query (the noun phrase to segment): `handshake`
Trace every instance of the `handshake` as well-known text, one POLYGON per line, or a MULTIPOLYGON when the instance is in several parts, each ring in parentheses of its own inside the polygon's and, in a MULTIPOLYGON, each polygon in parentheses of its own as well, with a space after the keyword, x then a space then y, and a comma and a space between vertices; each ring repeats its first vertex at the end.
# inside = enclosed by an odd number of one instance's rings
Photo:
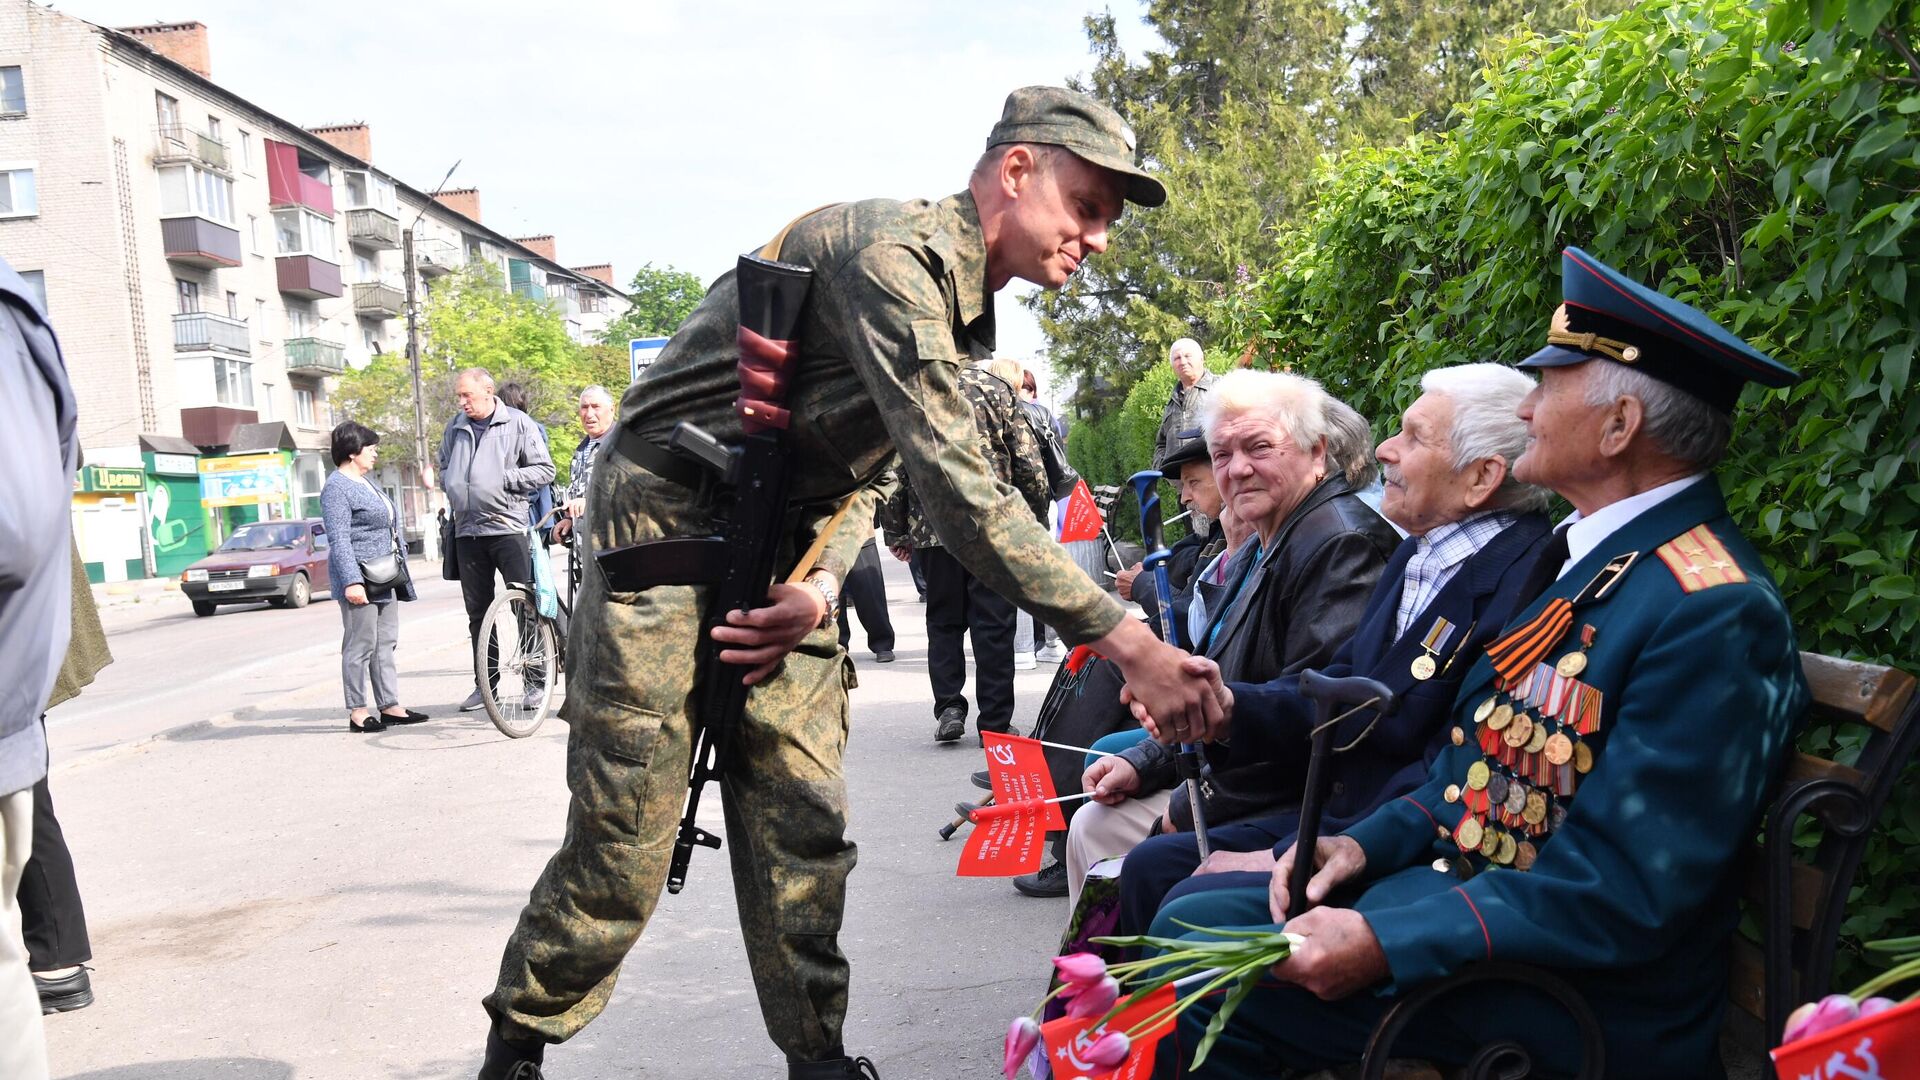
POLYGON ((1165 743, 1215 741, 1228 735, 1234 696, 1224 684, 1217 664, 1203 657, 1193 656, 1156 638, 1143 622, 1125 619, 1107 636, 1093 643, 1094 648, 1114 661, 1127 678, 1120 699, 1152 738, 1165 743))

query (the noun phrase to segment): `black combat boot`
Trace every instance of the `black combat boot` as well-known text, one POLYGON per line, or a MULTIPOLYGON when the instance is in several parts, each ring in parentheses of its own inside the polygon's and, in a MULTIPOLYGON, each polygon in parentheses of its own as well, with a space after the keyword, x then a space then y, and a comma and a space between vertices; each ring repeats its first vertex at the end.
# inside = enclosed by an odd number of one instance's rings
POLYGON ((789 1080, 879 1080, 877 1069, 867 1057, 841 1057, 822 1061, 803 1063, 789 1063, 789 1080))
POLYGON ((545 1043, 539 1040, 504 1039, 495 1028, 489 1028, 485 1057, 477 1080, 544 1080, 540 1065, 542 1061, 545 1043))

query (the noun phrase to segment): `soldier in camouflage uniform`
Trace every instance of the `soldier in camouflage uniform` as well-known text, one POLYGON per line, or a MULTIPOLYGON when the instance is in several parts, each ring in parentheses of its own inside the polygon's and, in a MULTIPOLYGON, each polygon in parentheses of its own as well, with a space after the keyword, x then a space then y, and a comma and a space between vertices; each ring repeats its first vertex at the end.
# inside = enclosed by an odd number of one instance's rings
MULTIPOLYGON (((909 480, 884 505, 881 517, 889 548, 904 562, 917 550, 927 579, 926 621, 928 636, 928 665, 936 724, 935 741, 952 743, 964 733, 967 707, 962 636, 972 635, 978 732, 1009 732, 1014 706, 1014 605, 985 584, 942 547, 927 522, 909 480)), ((1048 484, 1036 439, 1022 412, 1013 385, 985 367, 973 365, 960 372, 960 387, 970 401, 982 451, 999 480, 1013 487, 1039 518, 1049 505, 1048 484)))
MULTIPOLYGON (((1161 204, 1166 191, 1134 163, 1131 133, 1110 109, 1071 91, 1037 86, 1013 92, 965 191, 938 202, 874 200, 829 207, 795 224, 777 257, 814 269, 812 289, 796 335, 789 436, 791 525, 766 607, 729 615, 711 634, 723 660, 749 667, 750 693, 721 791, 740 919, 765 1022, 796 1080, 830 1080, 875 1075, 871 1062, 846 1056, 841 1036, 849 967, 836 942, 855 848, 845 837, 846 793, 841 771, 852 673, 831 622, 835 588, 861 541, 859 529, 840 530, 805 583, 783 581, 842 498, 856 492, 850 520, 870 519, 878 476, 898 455, 943 546, 993 589, 1118 662, 1150 709, 1178 730, 1217 720, 1218 706, 1203 684, 1181 670, 1181 652, 1159 642, 1078 570, 982 456, 958 375, 968 358, 986 357, 994 344, 993 294, 1015 277, 1059 289, 1083 259, 1100 251, 1124 201, 1161 204)), ((588 568, 574 618, 567 701, 569 813, 563 844, 542 872, 505 950, 496 989, 484 1001, 492 1022, 481 1078, 537 1079, 544 1044, 569 1039, 605 1007, 622 961, 644 928, 664 881, 686 784, 706 585, 612 592, 602 571, 588 568)), ((591 480, 585 530, 590 550, 710 531, 717 497, 699 471, 663 449, 674 424, 690 420, 727 443, 737 440, 737 282, 723 275, 642 379, 629 388, 591 480)))

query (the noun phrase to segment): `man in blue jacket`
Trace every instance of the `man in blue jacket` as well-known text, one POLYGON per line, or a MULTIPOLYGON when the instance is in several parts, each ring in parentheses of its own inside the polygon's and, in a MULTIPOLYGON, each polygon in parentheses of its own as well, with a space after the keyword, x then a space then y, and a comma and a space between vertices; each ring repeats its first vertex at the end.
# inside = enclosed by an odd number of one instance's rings
MULTIPOLYGON (((1646 1080, 1721 1077, 1717 1049, 1737 907, 1737 868, 1808 701, 1788 611, 1760 557, 1730 518, 1713 470, 1729 441, 1732 410, 1744 385, 1789 386, 1798 376, 1687 306, 1637 284, 1577 248, 1563 254, 1563 297, 1545 348, 1524 362, 1543 378, 1519 409, 1532 437, 1515 475, 1559 492, 1575 509, 1540 560, 1548 585, 1472 664, 1453 706, 1459 740, 1442 751, 1421 787, 1317 846, 1307 905, 1286 927, 1306 938, 1234 1015, 1200 1075, 1260 1076, 1357 1060, 1373 1025, 1400 993, 1482 961, 1516 960, 1557 969, 1599 1015, 1608 1063, 1646 1080)), ((1499 986, 1449 998, 1421 1012, 1395 1046, 1404 1055, 1457 1064, 1493 1038, 1523 1038, 1544 1073, 1575 1071, 1581 1043, 1564 1011, 1520 989, 1499 986)), ((1272 893, 1219 892, 1203 926, 1268 925, 1299 907, 1284 886, 1295 851, 1276 865, 1272 893)), ((1182 1075, 1212 1010, 1211 1001, 1186 1012, 1156 1067, 1159 1076, 1182 1075)))
MULTIPOLYGON (((1405 412, 1399 433, 1380 444, 1377 453, 1384 472, 1383 516, 1408 534, 1391 557, 1354 632, 1324 670, 1335 678, 1361 673, 1393 689, 1398 707, 1383 715, 1368 709, 1346 719, 1336 730, 1333 745, 1352 748, 1334 756, 1324 828, 1333 833, 1419 786, 1444 741, 1454 695, 1473 658, 1524 601, 1522 587, 1549 531, 1546 490, 1514 479, 1509 470, 1526 446, 1526 428, 1514 412, 1534 381, 1504 365, 1479 363, 1431 371, 1422 379, 1422 394, 1405 412)), ((1196 891, 1253 886, 1263 888, 1298 827, 1298 805, 1208 830, 1213 855, 1202 866, 1192 837, 1174 833, 1149 838, 1127 855, 1122 872, 1119 934, 1146 932, 1162 904, 1196 891)), ((1233 764, 1303 760, 1308 752, 1314 709, 1298 693, 1299 677, 1292 674, 1261 685, 1234 684, 1235 710, 1227 730, 1233 764)), ((1154 932, 1179 933, 1167 923, 1154 932)))

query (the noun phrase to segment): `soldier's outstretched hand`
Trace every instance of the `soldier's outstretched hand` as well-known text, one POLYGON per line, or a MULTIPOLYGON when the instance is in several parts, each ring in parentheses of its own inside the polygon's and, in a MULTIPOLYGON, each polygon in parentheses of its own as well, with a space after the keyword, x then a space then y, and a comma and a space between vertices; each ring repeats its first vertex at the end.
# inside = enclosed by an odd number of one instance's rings
POLYGON ((1188 655, 1181 663, 1186 674, 1205 680, 1220 709, 1220 716, 1216 722, 1182 734, 1175 731, 1172 725, 1160 723, 1143 703, 1132 692, 1130 684, 1122 687, 1120 700, 1129 707, 1134 718, 1152 738, 1163 743, 1215 741, 1229 736, 1234 700, 1231 690, 1224 684, 1218 664, 1208 658, 1188 655))
POLYGON ((733 610, 727 613, 727 625, 714 626, 712 638, 726 647, 718 655, 723 662, 753 667, 742 680, 745 685, 754 685, 772 674, 786 654, 819 625, 826 611, 825 599, 819 590, 807 585, 776 583, 769 588, 767 606, 748 611, 733 610))
POLYGON ((1116 661, 1126 679, 1129 699, 1153 718, 1162 736, 1174 741, 1191 741, 1217 726, 1222 716, 1220 700, 1205 674, 1186 668, 1187 653, 1156 638, 1143 622, 1125 618, 1108 635, 1091 643, 1097 652, 1116 661))

